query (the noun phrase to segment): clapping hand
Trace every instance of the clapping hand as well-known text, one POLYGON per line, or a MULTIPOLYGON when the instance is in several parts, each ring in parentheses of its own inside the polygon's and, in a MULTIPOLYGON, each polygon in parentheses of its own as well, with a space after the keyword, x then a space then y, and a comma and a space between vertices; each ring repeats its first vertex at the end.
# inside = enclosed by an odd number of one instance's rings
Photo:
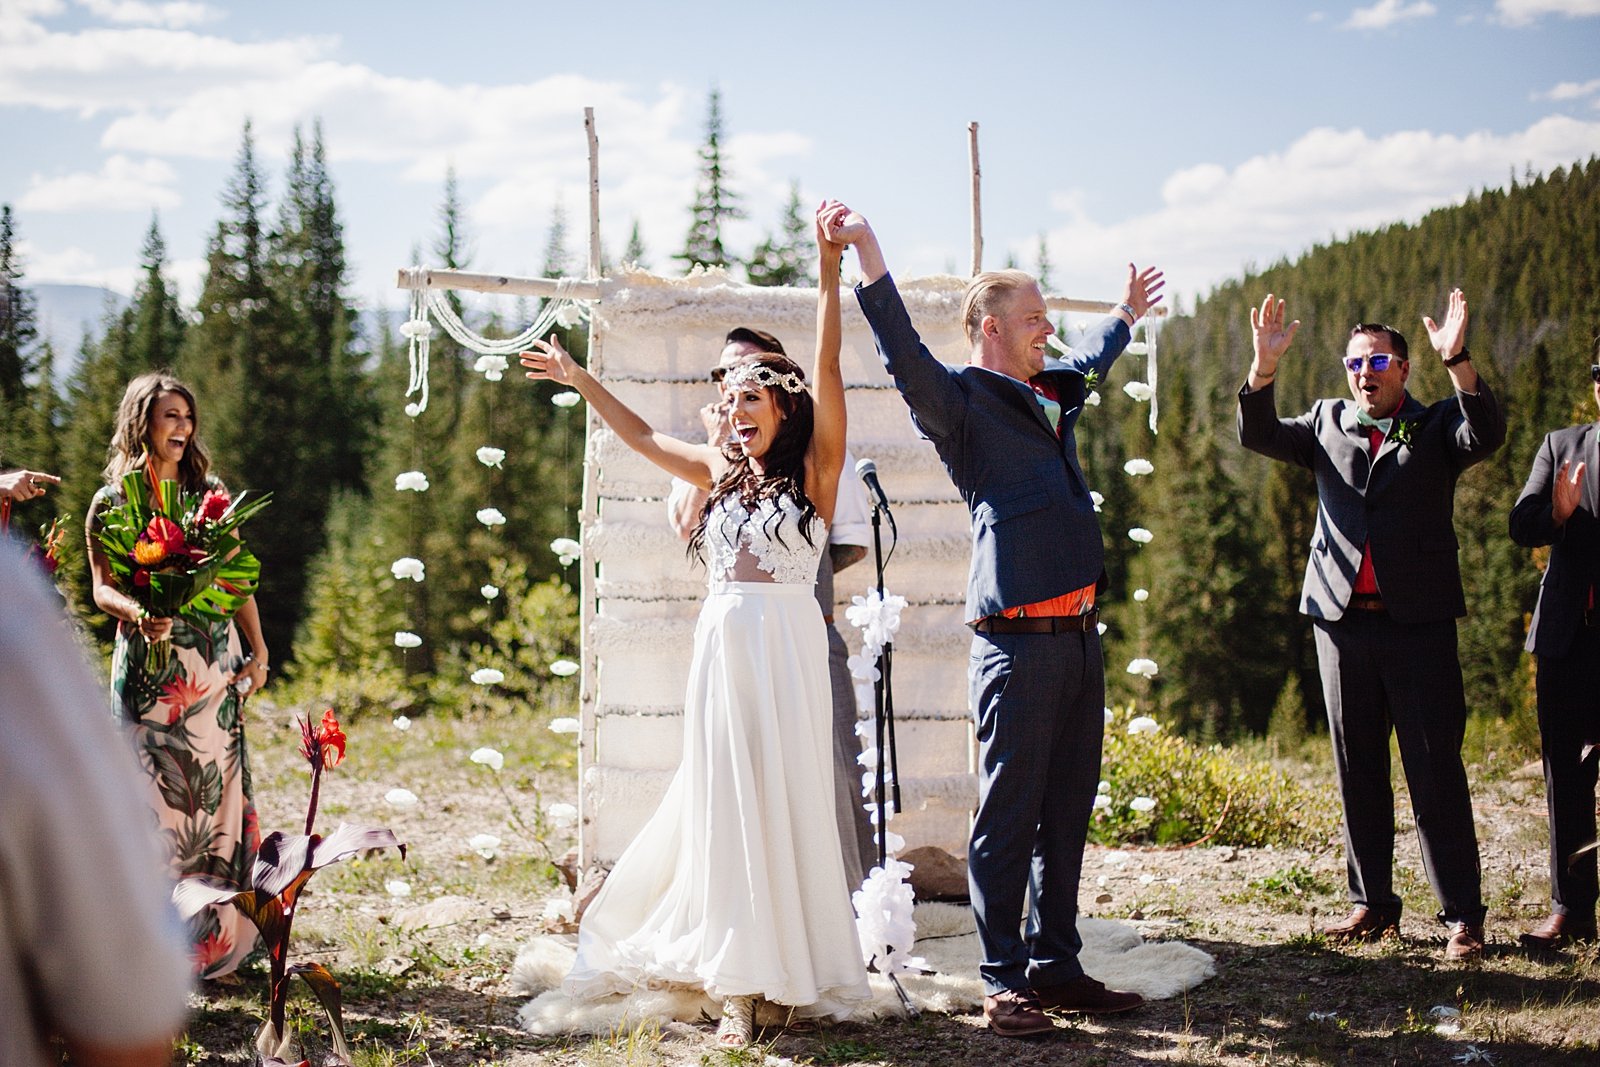
POLYGON ((1569 460, 1562 465, 1552 486, 1552 517, 1556 526, 1562 526, 1577 509, 1581 501, 1581 492, 1582 480, 1586 470, 1586 462, 1579 462, 1573 470, 1573 463, 1569 460))

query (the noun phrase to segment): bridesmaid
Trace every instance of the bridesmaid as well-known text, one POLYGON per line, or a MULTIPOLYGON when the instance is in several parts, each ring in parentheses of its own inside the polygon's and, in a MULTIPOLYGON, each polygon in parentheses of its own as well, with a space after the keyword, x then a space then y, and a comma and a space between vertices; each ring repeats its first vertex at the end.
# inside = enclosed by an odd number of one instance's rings
MULTIPOLYGON (((104 472, 108 483, 93 499, 87 521, 89 563, 95 604, 118 622, 112 664, 112 698, 121 722, 131 727, 147 780, 147 795, 166 845, 174 878, 201 874, 244 887, 260 843, 242 717, 244 697, 267 682, 268 651, 253 596, 231 620, 215 623, 181 617, 151 617, 133 597, 118 588, 96 534, 104 508, 122 503, 120 485, 125 474, 144 468, 154 480, 175 480, 188 495, 223 487, 208 471, 210 458, 198 438, 198 409, 191 389, 173 377, 157 371, 131 380, 121 402, 104 472), (171 651, 160 667, 150 668, 147 652, 152 643, 165 641, 171 651), (244 656, 241 632, 250 652, 244 656)), ((256 929, 236 908, 229 906, 200 913, 193 928, 195 974, 204 979, 227 978, 256 944, 256 929)))

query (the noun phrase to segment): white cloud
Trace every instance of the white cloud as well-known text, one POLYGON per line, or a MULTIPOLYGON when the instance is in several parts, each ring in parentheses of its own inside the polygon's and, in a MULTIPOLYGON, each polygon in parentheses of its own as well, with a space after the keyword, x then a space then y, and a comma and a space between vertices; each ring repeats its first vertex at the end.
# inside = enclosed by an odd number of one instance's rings
POLYGON ((107 158, 98 173, 82 172, 47 178, 36 174, 31 177, 29 187, 19 200, 19 208, 37 212, 148 211, 152 208, 175 208, 182 200, 175 186, 179 177, 171 165, 159 159, 134 160, 119 154, 107 158))
POLYGON ((1573 82, 1563 82, 1559 83, 1546 92, 1533 94, 1531 98, 1537 100, 1542 99, 1554 101, 1560 101, 1578 99, 1600 93, 1600 79, 1593 79, 1583 83, 1573 82))
MULTIPOLYGON (((1600 122, 1552 115, 1519 132, 1502 135, 1480 132, 1461 136, 1409 130, 1374 138, 1359 130, 1312 129, 1280 152, 1253 157, 1230 169, 1207 163, 1174 172, 1164 184, 1160 209, 1107 226, 1089 219, 1073 190, 1052 195, 1052 205, 1068 214, 1068 222, 1049 233, 1059 292, 1086 296, 1114 292, 1128 261, 1155 262, 1166 271, 1170 289, 1189 298, 1238 273, 1248 264, 1262 266, 1306 250, 1309 246, 1400 220, 1413 221, 1431 209, 1459 202, 1478 188, 1504 186, 1509 172, 1529 165, 1542 172, 1584 159, 1600 150, 1600 122)), ((1032 240, 1013 247, 1024 261, 1034 253, 1032 240)))
POLYGON ((221 12, 207 4, 194 2, 172 2, 150 3, 139 0, 76 0, 79 4, 95 16, 109 22, 121 24, 152 25, 180 28, 220 19, 221 12))
POLYGON ((1560 15, 1570 18, 1600 16, 1600 0, 1496 0, 1495 8, 1502 22, 1512 25, 1526 25, 1545 15, 1560 15))
POLYGON ((1433 16, 1438 10, 1427 0, 1417 0, 1408 4, 1400 0, 1379 0, 1373 6, 1354 9, 1342 27, 1348 29, 1383 29, 1400 22, 1433 16))

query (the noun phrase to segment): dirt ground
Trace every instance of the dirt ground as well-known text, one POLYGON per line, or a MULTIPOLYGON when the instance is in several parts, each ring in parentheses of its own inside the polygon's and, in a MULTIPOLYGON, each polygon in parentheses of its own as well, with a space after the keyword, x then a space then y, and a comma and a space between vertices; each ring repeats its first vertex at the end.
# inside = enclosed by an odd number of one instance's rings
MULTIPOLYGON (((520 837, 509 804, 529 823, 531 788, 543 787, 542 803, 571 799, 571 774, 516 775, 517 764, 545 765, 547 738, 519 736, 508 724, 419 721, 402 736, 384 721, 351 726, 352 760, 325 780, 323 819, 387 824, 410 844, 410 859, 374 858, 320 873, 300 910, 292 958, 323 961, 345 985, 345 1022, 360 1064, 512 1065, 641 1064, 967 1064, 990 1067, 1042 1064, 1600 1064, 1600 953, 1594 948, 1537 957, 1520 948, 1515 934, 1546 913, 1547 895, 1542 780, 1512 774, 1475 787, 1489 920, 1487 957, 1475 964, 1447 964, 1413 835, 1404 820, 1397 848, 1398 884, 1407 906, 1401 938, 1350 950, 1330 948, 1315 931, 1346 911, 1342 854, 1335 843, 1323 851, 1225 848, 1089 850, 1079 901, 1084 914, 1132 923, 1147 939, 1181 939, 1214 955, 1219 974, 1188 993, 1106 1021, 1071 1020, 1044 1040, 1005 1040, 988 1033, 979 1015, 943 1016, 764 1033, 759 1047, 732 1055, 714 1046, 711 1025, 650 1028, 603 1038, 538 1038, 518 1030, 515 1015, 525 998, 513 993, 506 976, 517 949, 538 931, 552 889, 535 846, 520 837), (505 749, 507 764, 500 776, 466 758, 479 744, 505 749), (486 828, 504 838, 495 860, 485 860, 463 843, 486 828), (397 811, 382 798, 398 784, 423 798, 415 808, 397 811), (429 909, 443 925, 416 930, 418 909, 429 909), (406 879, 411 895, 393 897, 384 883, 406 879)), ((264 971, 251 971, 239 988, 208 987, 195 995, 196 1014, 177 1060, 190 1063, 244 1063, 266 996, 264 971)), ((285 716, 267 714, 254 736, 262 827, 292 826, 303 817, 304 792, 285 716)), ((311 1004, 297 995, 294 1014, 310 1027, 311 1004)))

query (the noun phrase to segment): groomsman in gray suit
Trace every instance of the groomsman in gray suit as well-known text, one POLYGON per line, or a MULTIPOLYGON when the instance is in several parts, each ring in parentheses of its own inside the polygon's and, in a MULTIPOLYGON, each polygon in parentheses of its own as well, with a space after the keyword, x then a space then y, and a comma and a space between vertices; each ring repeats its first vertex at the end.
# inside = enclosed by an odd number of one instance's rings
MULTIPOLYGON (((1600 455, 1600 422, 1550 432, 1537 453, 1530 477, 1509 518, 1512 540, 1527 547, 1552 546, 1525 647, 1537 657, 1536 696, 1549 819, 1552 914, 1539 926, 1520 937, 1531 948, 1550 949, 1596 938, 1597 870, 1595 805, 1600 727, 1600 455)), ((1600 364, 1589 366, 1595 404, 1600 409, 1600 364)))
POLYGON ((1088 487, 1079 465, 1074 429, 1087 395, 1087 373, 1105 374, 1131 338, 1131 328, 1160 297, 1161 272, 1129 268, 1122 301, 1064 361, 1046 356, 1052 325, 1035 279, 1019 271, 986 272, 972 279, 963 298, 962 321, 970 352, 968 364, 947 367, 920 342, 867 220, 853 212, 830 237, 856 248, 863 281, 856 292, 884 362, 921 432, 930 439, 971 513, 972 549, 965 616, 975 631, 969 659, 969 692, 980 748, 979 795, 968 855, 969 884, 982 948, 986 1019, 994 1033, 1017 1038, 1052 1030, 1047 1011, 1106 1014, 1137 1008, 1142 997, 1109 989, 1083 972, 1078 960, 1077 899, 1083 848, 1100 770, 1105 681, 1094 597, 1104 581, 1102 538, 1088 487), (1027 936, 1018 929, 1027 897, 1027 936))
POLYGON ((1313 470, 1319 490, 1317 519, 1299 609, 1314 620, 1317 651, 1344 814, 1344 839, 1352 914, 1323 932, 1332 941, 1372 940, 1398 930, 1402 902, 1392 889, 1394 818, 1389 755, 1389 733, 1395 732, 1410 791, 1425 871, 1442 907, 1437 916, 1449 929, 1445 957, 1461 961, 1481 957, 1484 941, 1480 870, 1470 794, 1461 755, 1466 713, 1455 622, 1466 613, 1453 521, 1454 490, 1461 472, 1499 448, 1505 437, 1505 419, 1489 387, 1477 376, 1464 343, 1469 311, 1460 289, 1452 291, 1444 325, 1423 318, 1430 342, 1455 385, 1454 396, 1425 407, 1405 390, 1410 368, 1407 340, 1393 327, 1365 322, 1353 328, 1343 358, 1351 399, 1321 399, 1303 416, 1277 418, 1273 380, 1300 322, 1285 325, 1285 302, 1270 295, 1250 313, 1255 357, 1238 401, 1238 438, 1247 449, 1313 470))

